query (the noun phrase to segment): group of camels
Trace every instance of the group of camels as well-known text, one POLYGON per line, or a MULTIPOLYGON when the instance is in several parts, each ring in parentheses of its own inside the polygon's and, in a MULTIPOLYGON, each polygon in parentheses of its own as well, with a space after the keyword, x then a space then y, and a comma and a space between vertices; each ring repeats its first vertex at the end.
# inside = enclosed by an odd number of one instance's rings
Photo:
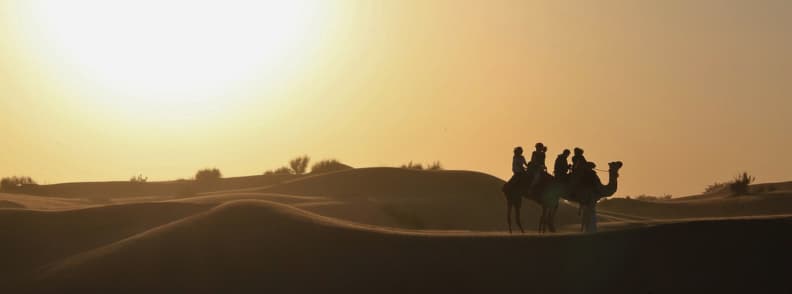
POLYGON ((607 184, 602 184, 598 179, 593 183, 582 184, 576 179, 574 174, 563 178, 557 178, 547 173, 541 173, 542 177, 533 189, 530 189, 531 181, 520 181, 517 186, 504 185, 503 191, 507 199, 507 220, 510 234, 512 230, 511 212, 514 211, 516 223, 520 231, 524 233, 520 216, 520 198, 529 198, 542 206, 542 214, 539 221, 539 233, 548 231, 555 232, 555 213, 558 207, 558 199, 564 199, 568 201, 577 203, 582 208, 582 223, 584 231, 596 230, 595 224, 591 223, 596 214, 594 207, 599 199, 611 196, 617 191, 619 171, 624 164, 620 161, 608 163, 608 171, 609 179, 607 184))

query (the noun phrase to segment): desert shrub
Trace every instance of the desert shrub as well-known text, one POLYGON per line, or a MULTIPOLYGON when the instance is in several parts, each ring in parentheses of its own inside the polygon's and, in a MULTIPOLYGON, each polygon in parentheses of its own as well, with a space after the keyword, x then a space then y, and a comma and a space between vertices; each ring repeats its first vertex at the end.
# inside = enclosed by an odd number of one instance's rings
POLYGON ((725 189, 728 185, 728 183, 714 182, 716 183, 710 184, 710 185, 706 187, 704 192, 705 194, 709 194, 719 192, 725 189))
POLYGON ((400 168, 410 169, 421 170, 427 170, 436 171, 443 170, 442 164, 438 161, 436 161, 430 164, 424 165, 420 163, 415 163, 412 161, 409 162, 401 165, 400 168))
POLYGON ((195 176, 195 180, 199 182, 209 182, 218 180, 223 177, 219 169, 215 168, 206 168, 208 169, 203 169, 198 171, 195 176))
POLYGON ((334 159, 330 159, 328 160, 324 160, 314 163, 311 168, 311 173, 322 173, 336 171, 351 169, 352 167, 342 163, 334 159))
POLYGON ((294 174, 299 175, 305 174, 307 170, 308 165, 310 161, 310 157, 306 155, 292 159, 289 163, 289 167, 290 166, 294 174))
POLYGON ((401 165, 400 167, 402 168, 409 169, 422 170, 424 169, 422 164, 418 163, 413 163, 411 160, 409 163, 401 165))
POLYGON ((437 171, 439 170, 443 170, 443 168, 440 162, 438 161, 436 161, 426 167, 427 170, 437 171))
POLYGON ((776 191, 776 187, 772 185, 768 185, 766 190, 768 191, 766 192, 772 192, 776 191))
POLYGON ((141 174, 134 176, 130 178, 130 182, 133 183, 146 183, 148 179, 149 178, 145 177, 141 174))
POLYGON ((293 172, 293 170, 291 168, 285 166, 272 170, 268 170, 264 172, 264 175, 283 175, 292 174, 293 172))
POLYGON ((748 194, 749 185, 755 181, 755 177, 750 175, 746 172, 742 172, 736 176, 733 181, 728 185, 734 196, 748 194))
POLYGON ((647 201, 656 201, 671 200, 673 196, 668 194, 667 194, 663 196, 658 196, 640 195, 635 197, 634 199, 638 200, 647 201))
POLYGON ((38 185, 31 177, 25 176, 13 176, 11 177, 5 177, 0 180, 0 189, 3 190, 18 188, 27 185, 38 185))

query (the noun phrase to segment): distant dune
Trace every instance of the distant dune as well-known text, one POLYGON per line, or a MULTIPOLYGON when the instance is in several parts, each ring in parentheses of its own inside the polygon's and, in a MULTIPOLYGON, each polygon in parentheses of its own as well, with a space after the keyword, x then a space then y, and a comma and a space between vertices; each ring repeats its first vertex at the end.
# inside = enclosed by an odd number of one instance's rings
MULTIPOLYGON (((389 227, 413 229, 491 231, 505 231, 505 202, 500 190, 503 180, 486 174, 467 171, 424 171, 396 168, 361 168, 323 174, 302 176, 276 175, 239 177, 224 179, 214 183, 197 183, 190 181, 156 182, 146 183, 114 182, 72 183, 26 187, 24 192, 49 197, 30 197, 20 194, 0 194, 0 208, 25 208, 39 210, 71 209, 102 205, 165 201, 172 201, 210 205, 216 205, 233 200, 268 200, 297 206, 322 215, 363 223, 389 227)), ((650 223, 655 220, 704 217, 723 217, 782 214, 792 213, 792 182, 751 185, 753 195, 733 197, 726 191, 673 199, 669 201, 644 201, 612 198, 599 204, 600 223, 646 222, 650 223)), ((564 231, 576 231, 580 225, 576 207, 562 202, 557 217, 557 223, 564 231)), ((536 203, 526 200, 523 205, 523 222, 528 230, 536 230, 540 208, 536 203)))
POLYGON ((17 188, 11 193, 67 198, 78 198, 99 203, 107 203, 112 199, 119 198, 140 197, 144 196, 149 197, 153 196, 162 197, 185 197, 204 192, 266 186, 280 183, 295 177, 291 175, 258 175, 252 176, 223 178, 219 180, 207 183, 202 183, 191 180, 184 180, 140 183, 135 183, 128 181, 86 182, 53 184, 49 185, 31 185, 17 188))
POLYGON ((609 212, 654 219, 668 219, 710 217, 726 217, 787 214, 792 213, 792 182, 751 185, 750 189, 752 193, 748 195, 733 195, 726 190, 714 193, 677 198, 666 200, 647 201, 621 198, 614 198, 601 202, 599 206, 602 212, 609 212))
MULTIPOLYGON (((371 293, 394 292, 460 292, 503 293, 507 291, 546 293, 689 293, 790 291, 792 286, 785 281, 792 256, 788 247, 791 241, 792 218, 752 219, 688 222, 589 235, 517 236, 468 233, 425 233, 413 231, 389 230, 331 219, 289 206, 268 201, 246 200, 230 202, 176 221, 149 228, 130 236, 117 236, 105 244, 66 256, 54 256, 44 265, 28 272, 12 286, 37 292, 240 292, 330 292, 336 290, 371 293)), ((139 210, 123 206, 98 208, 112 210, 139 210)), ((25 228, 29 235, 38 235, 33 229, 25 228)))
POLYGON ((0 208, 26 208, 36 210, 57 210, 83 208, 92 204, 90 201, 84 199, 74 198, 44 197, 32 196, 20 194, 0 193, 0 201, 6 202, 6 206, 0 206, 0 208))
MULTIPOLYGON (((300 178, 259 190, 260 192, 320 196, 344 202, 344 205, 329 205, 306 208, 311 211, 324 215, 375 225, 415 229, 490 230, 506 230, 506 210, 505 199, 501 191, 502 180, 487 174, 468 171, 425 171, 395 168, 362 168, 300 178)), ((537 226, 541 208, 533 201, 525 200, 523 204, 523 221, 530 230, 537 226)), ((558 224, 563 225, 578 224, 577 208, 562 204, 558 214, 558 224)))

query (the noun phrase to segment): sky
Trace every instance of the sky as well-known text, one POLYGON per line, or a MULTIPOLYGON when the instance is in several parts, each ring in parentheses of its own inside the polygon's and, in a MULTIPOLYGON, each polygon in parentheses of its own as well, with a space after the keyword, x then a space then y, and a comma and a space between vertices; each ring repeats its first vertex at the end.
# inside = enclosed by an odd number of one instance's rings
POLYGON ((153 181, 189 178, 201 167, 218 167, 227 176, 253 175, 284 165, 289 159, 306 153, 315 160, 334 158, 355 167, 396 166, 408 162, 441 162, 445 168, 480 171, 506 179, 510 176, 512 148, 542 142, 549 146, 548 165, 563 148, 583 147, 588 159, 604 169, 609 161, 624 161, 618 195, 692 195, 714 182, 729 180, 740 171, 748 171, 761 182, 792 181, 792 138, 789 134, 792 116, 792 2, 779 0, 557 1, 180 1, 0 0, 0 176, 27 175, 41 183, 122 180, 141 173, 153 181))

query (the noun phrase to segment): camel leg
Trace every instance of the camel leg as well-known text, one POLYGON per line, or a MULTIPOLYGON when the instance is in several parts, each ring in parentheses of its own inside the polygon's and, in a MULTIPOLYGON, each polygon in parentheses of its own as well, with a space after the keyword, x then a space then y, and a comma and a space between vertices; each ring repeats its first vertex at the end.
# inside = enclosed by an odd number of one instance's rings
POLYGON ((510 235, 512 232, 511 214, 512 205, 511 204, 507 204, 507 222, 510 235))
POLYGON ((554 233, 556 232, 555 223, 555 217, 557 210, 557 206, 556 208, 552 208, 550 209, 550 213, 548 217, 548 224, 550 232, 554 233))
POLYGON ((542 212, 539 221, 539 230, 538 228, 539 233, 543 233, 545 230, 546 222, 546 218, 547 210, 543 205, 542 210, 542 212))
POLYGON ((597 228, 596 227, 596 213, 595 206, 592 206, 589 215, 590 216, 589 221, 588 228, 589 232, 596 232, 597 228))
POLYGON ((525 233, 525 232, 521 224, 520 208, 515 206, 515 214, 516 220, 515 220, 521 232, 521 233, 525 233))

